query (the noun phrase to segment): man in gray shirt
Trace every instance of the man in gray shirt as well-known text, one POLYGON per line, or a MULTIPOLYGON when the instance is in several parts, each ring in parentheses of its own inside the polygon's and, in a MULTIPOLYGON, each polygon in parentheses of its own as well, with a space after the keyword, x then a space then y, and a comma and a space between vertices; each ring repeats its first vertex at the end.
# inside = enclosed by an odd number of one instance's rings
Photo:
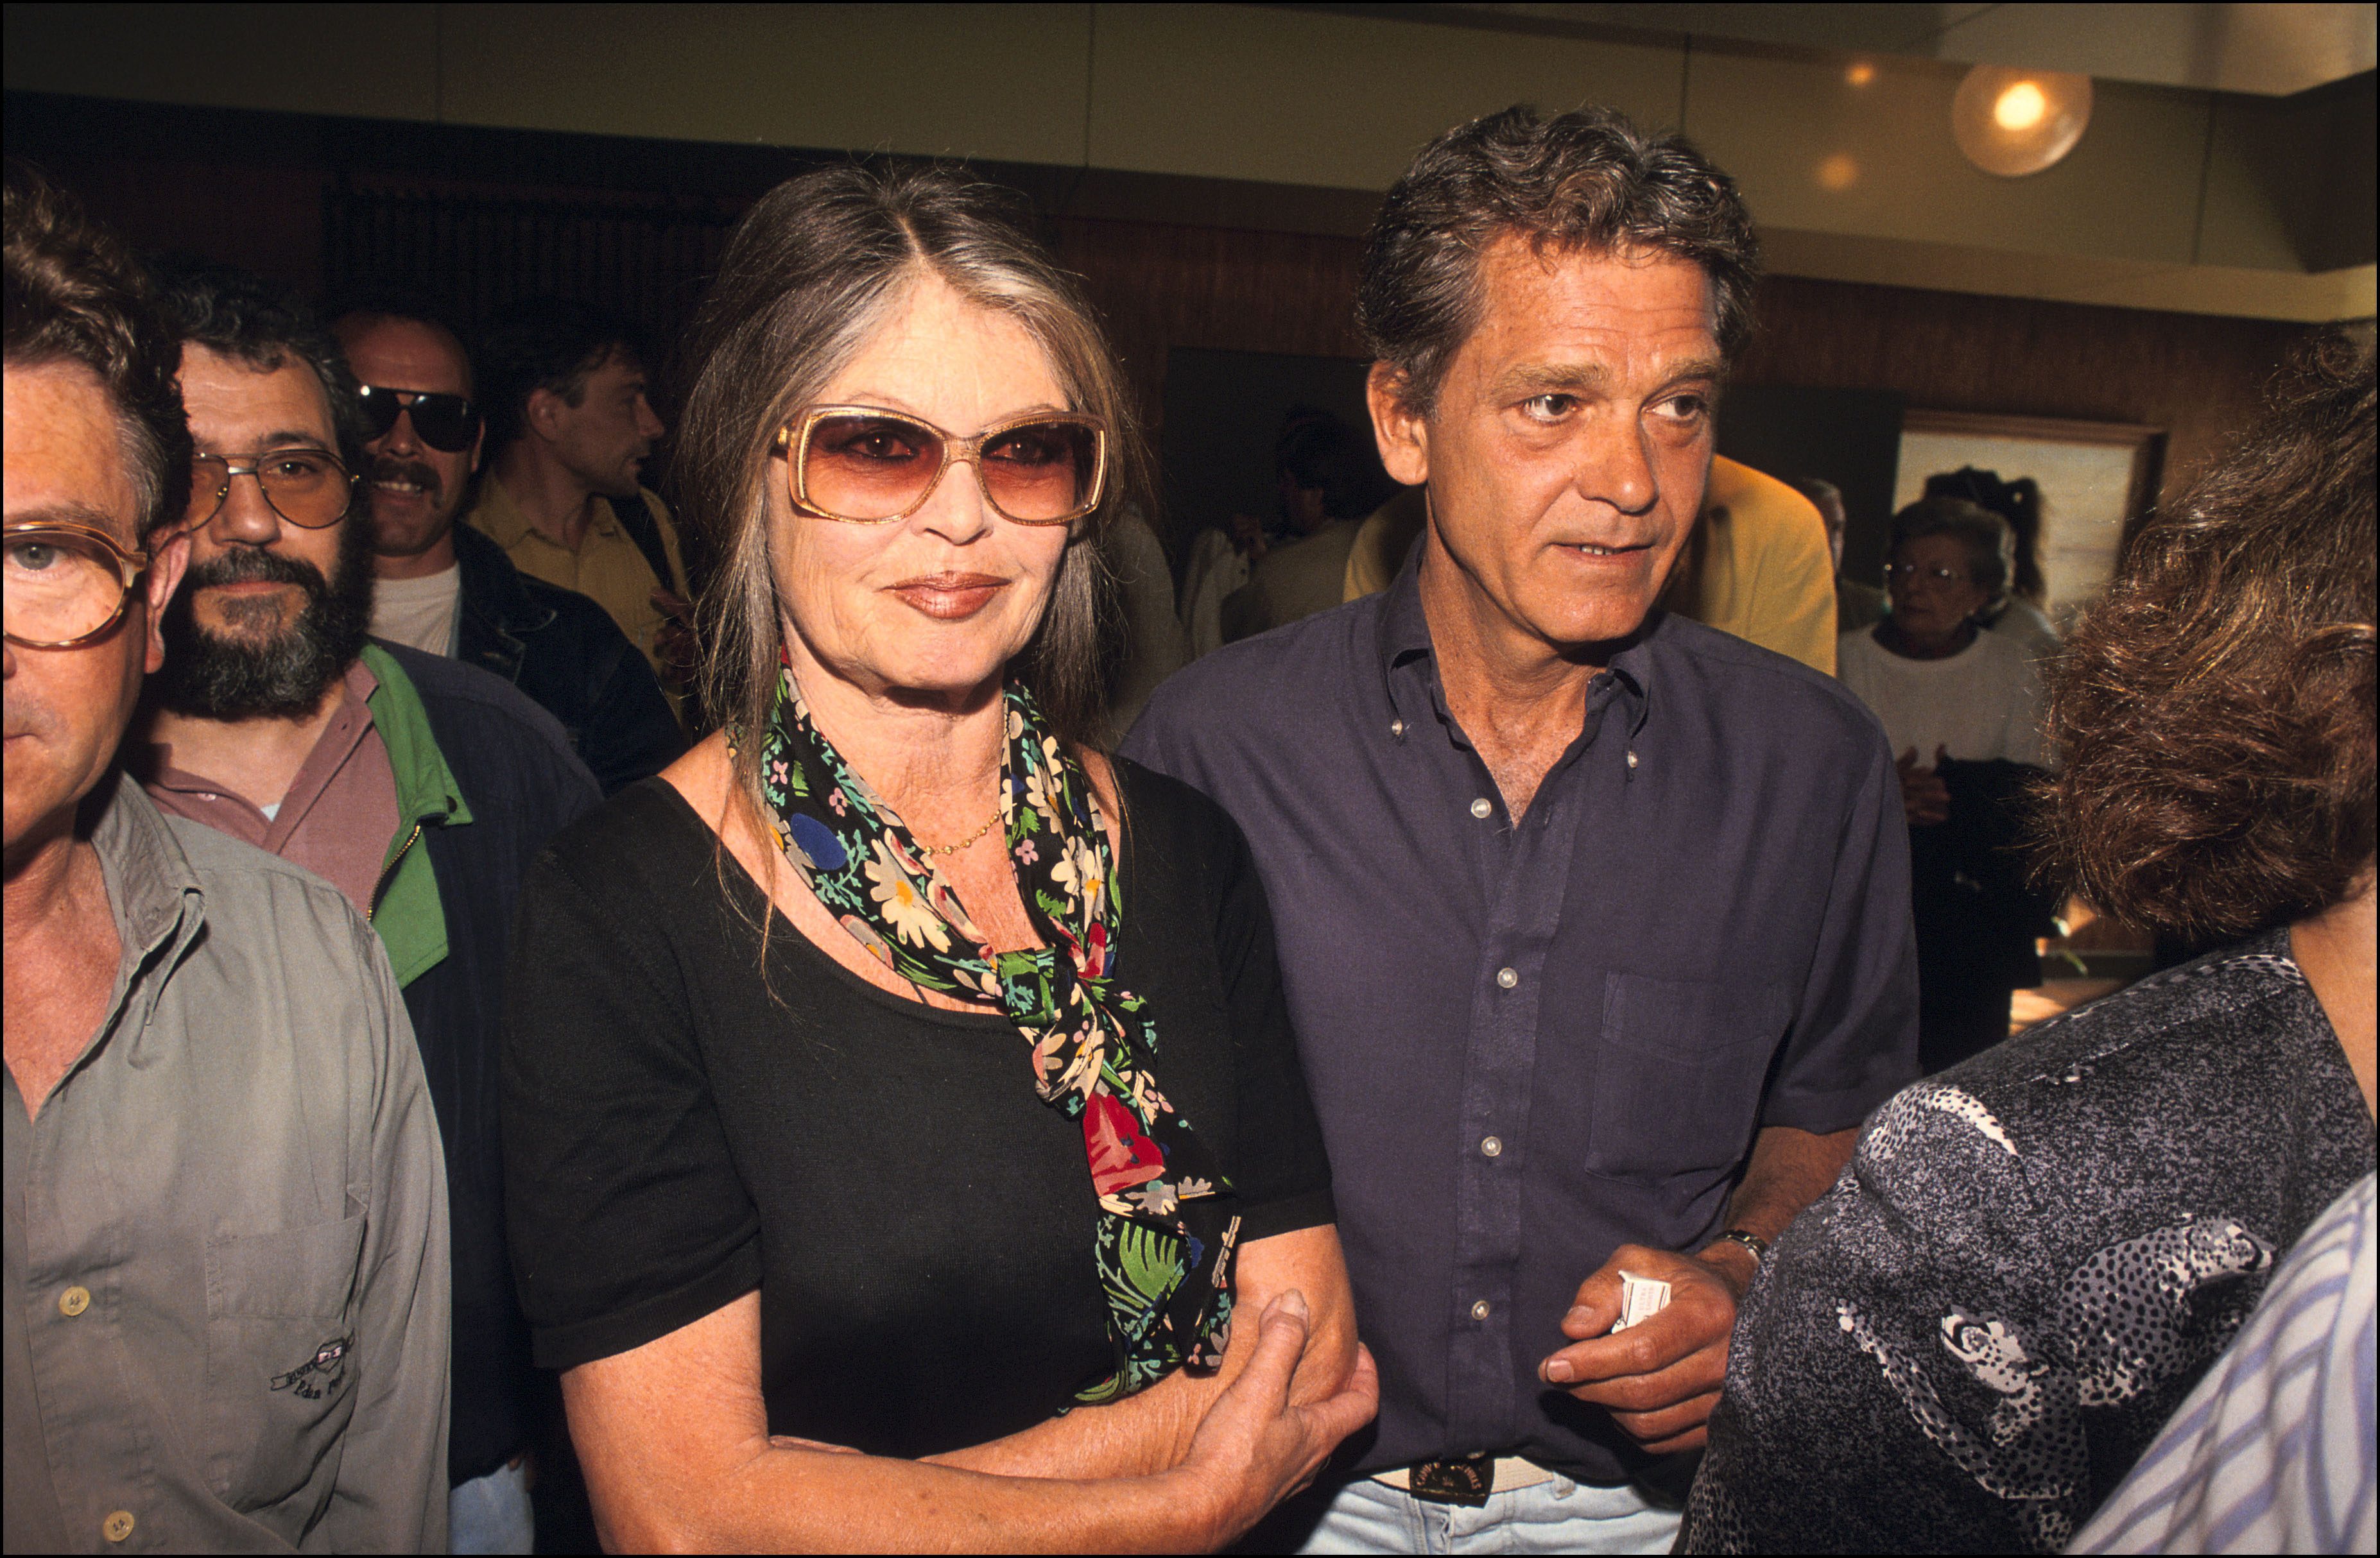
POLYGON ((5 1316, 0 1318, 0 1408, 6 1408, 0 1544, 7 1551, 444 1551, 449 1286, 445 1190, 436 1123, 406 1013, 379 939, 329 884, 203 827, 164 817, 113 761, 144 676, 163 660, 155 622, 184 572, 190 449, 175 375, 176 355, 125 253, 36 176, 11 163, 6 179, 5 764, 5 1316))

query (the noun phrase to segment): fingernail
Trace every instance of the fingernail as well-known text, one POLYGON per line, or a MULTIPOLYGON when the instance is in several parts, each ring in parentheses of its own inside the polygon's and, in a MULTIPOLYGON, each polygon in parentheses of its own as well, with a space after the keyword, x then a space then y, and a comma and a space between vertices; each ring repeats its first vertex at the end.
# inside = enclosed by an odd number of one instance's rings
POLYGON ((1576 1306, 1569 1310, 1564 1318, 1564 1323, 1585 1323, 1590 1315, 1590 1310, 1585 1306, 1576 1306))
POLYGON ((1556 1383, 1566 1382, 1572 1378, 1572 1371, 1570 1362, 1560 1358, 1548 1361, 1544 1371, 1546 1379, 1556 1383))
POLYGON ((1309 1308, 1298 1289, 1289 1289, 1274 1299, 1274 1305, 1284 1312, 1303 1321, 1310 1319, 1309 1308))

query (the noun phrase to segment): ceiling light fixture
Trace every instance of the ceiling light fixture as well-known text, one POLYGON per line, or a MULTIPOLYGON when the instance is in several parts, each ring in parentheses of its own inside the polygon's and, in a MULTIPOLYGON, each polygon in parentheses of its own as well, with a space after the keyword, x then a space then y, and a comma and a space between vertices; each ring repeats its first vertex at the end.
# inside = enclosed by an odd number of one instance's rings
POLYGON ((1951 115, 1953 135, 1967 160, 1985 172, 2007 178, 2037 174, 2062 160, 2081 139, 2093 113, 2093 88, 2089 76, 1978 64, 1968 72, 1954 99, 1951 115))

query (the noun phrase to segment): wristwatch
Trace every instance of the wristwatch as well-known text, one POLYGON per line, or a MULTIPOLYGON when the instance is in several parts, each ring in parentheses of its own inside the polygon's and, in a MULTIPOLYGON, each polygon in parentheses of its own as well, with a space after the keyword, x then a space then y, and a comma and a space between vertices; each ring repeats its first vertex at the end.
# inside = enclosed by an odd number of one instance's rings
POLYGON ((1754 1256, 1756 1262, 1764 1262, 1769 1248, 1767 1241, 1758 1236, 1740 1227, 1731 1227, 1723 1231, 1714 1242, 1733 1242, 1748 1250, 1754 1256))

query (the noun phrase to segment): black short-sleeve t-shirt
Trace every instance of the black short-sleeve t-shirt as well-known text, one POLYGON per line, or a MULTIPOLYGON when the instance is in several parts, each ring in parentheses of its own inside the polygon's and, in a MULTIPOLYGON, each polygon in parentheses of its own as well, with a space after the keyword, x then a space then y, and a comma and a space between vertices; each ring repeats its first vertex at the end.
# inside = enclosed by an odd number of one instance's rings
MULTIPOLYGON (((912 1458, 990 1440, 1047 1419, 1113 1363, 1092 1260, 1096 1212, 1079 1126, 1036 1096, 1027 1045, 1003 1016, 945 1012, 883 992, 841 967, 792 927, 674 790, 657 779, 630 788, 556 838, 525 880, 507 1006, 504 1115, 508 1216, 516 1274, 540 1365, 565 1369, 646 1344, 759 1288, 763 1383, 771 1431, 912 1458)), ((1290 1030, 1261 885, 1243 837, 1222 811, 1184 785, 1118 760, 1127 826, 1117 877, 1123 912, 1117 973, 1156 1013, 1155 1074, 1235 1185, 1245 1242, 1333 1221, 1328 1166, 1290 1030)))

